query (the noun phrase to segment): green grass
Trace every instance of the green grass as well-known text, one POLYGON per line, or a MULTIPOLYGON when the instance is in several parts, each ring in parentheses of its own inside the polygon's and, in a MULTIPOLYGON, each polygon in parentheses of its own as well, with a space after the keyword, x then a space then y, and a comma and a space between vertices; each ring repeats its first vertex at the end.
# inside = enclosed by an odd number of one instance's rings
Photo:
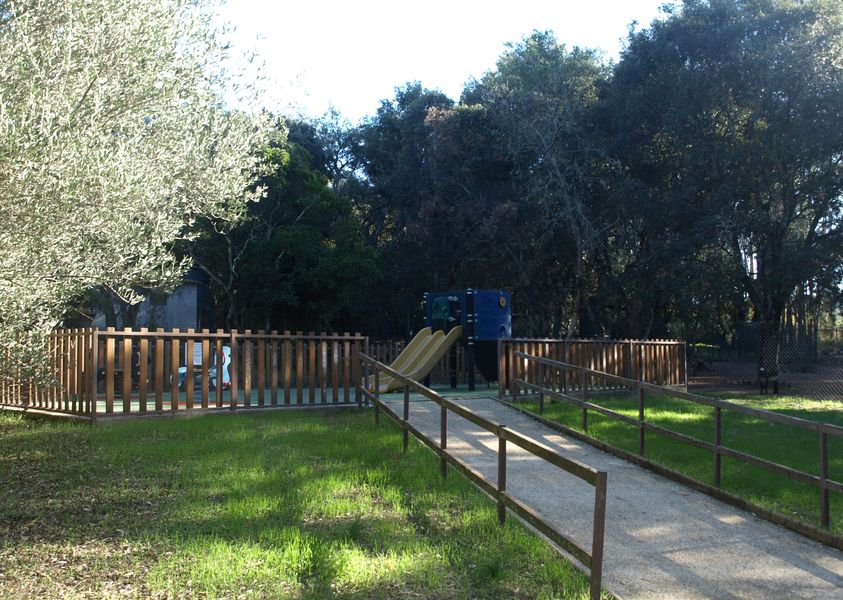
POLYGON ((52 597, 441 598, 587 598, 588 579, 511 518, 503 528, 497 524, 494 504, 454 471, 441 481, 436 456, 414 441, 408 453, 402 453, 398 428, 390 424, 375 429, 371 414, 348 410, 333 412, 278 412, 247 415, 216 415, 170 420, 129 421, 93 428, 84 425, 35 421, 0 413, 0 598, 52 597))
MULTIPOLYGON (((722 445, 819 476, 819 443, 817 434, 789 426, 771 423, 755 418, 724 410, 722 414, 722 445)), ((819 525, 819 491, 816 487, 792 481, 784 476, 723 456, 721 468, 721 488, 763 506, 815 525, 819 525)), ((710 443, 714 442, 714 409, 675 398, 649 395, 645 397, 646 421, 710 443)), ((645 454, 648 458, 708 484, 714 484, 714 459, 711 453, 652 432, 647 432, 645 454)), ((755 396, 748 395, 722 399, 750 406, 806 419, 831 423, 843 426, 843 404, 831 401, 820 401, 784 396, 755 396)), ((638 428, 590 411, 588 422, 588 434, 633 453, 638 453, 638 428)), ((581 408, 555 400, 545 406, 544 417, 581 431, 581 408)), ((637 395, 593 396, 590 401, 633 418, 638 418, 637 395)), ((829 478, 843 482, 843 439, 829 436, 829 478)), ((832 492, 830 496, 831 530, 843 535, 843 497, 832 492)), ((523 408, 537 412, 536 402, 523 402, 523 408)))

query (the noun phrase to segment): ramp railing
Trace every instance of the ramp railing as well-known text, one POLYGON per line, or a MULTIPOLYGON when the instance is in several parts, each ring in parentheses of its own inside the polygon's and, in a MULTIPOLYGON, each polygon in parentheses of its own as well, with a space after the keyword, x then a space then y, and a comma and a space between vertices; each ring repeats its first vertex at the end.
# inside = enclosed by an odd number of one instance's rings
POLYGON ((381 411, 390 417, 402 429, 403 447, 407 451, 410 433, 439 456, 441 477, 446 477, 449 463, 497 502, 498 520, 502 525, 505 521, 507 508, 572 556, 590 572, 590 599, 596 600, 600 598, 602 578, 607 480, 607 473, 564 456, 552 448, 507 427, 484 418, 475 412, 444 397, 420 383, 407 377, 365 354, 360 354, 364 370, 363 396, 374 404, 374 420, 379 425, 381 411), (595 487, 594 500, 592 542, 590 552, 558 530, 535 511, 512 495, 507 488, 507 448, 508 442, 580 479, 595 487), (462 417, 498 438, 498 464, 497 481, 492 481, 448 451, 448 413, 462 417), (410 390, 437 404, 440 408, 440 434, 438 443, 411 424, 409 418, 410 390), (397 413, 381 399, 380 388, 381 372, 402 383, 403 396, 402 415, 397 413))
POLYGON ((638 456, 645 456, 646 440, 645 432, 652 432, 712 453, 714 488, 702 491, 715 492, 721 488, 722 457, 727 457, 817 488, 819 492, 820 523, 826 532, 753 505, 747 506, 765 517, 830 545, 843 548, 843 540, 838 536, 829 534, 830 518, 829 492, 843 493, 843 483, 829 477, 829 437, 843 438, 843 427, 828 423, 814 421, 756 408, 623 377, 521 352, 513 352, 515 358, 535 365, 536 369, 524 370, 523 379, 516 379, 511 389, 511 401, 517 402, 519 386, 531 392, 531 397, 538 399, 538 412, 543 413, 545 398, 554 398, 582 408, 582 432, 588 432, 588 411, 592 411, 638 428, 638 456), (764 421, 816 433, 819 464, 819 475, 807 472, 731 448, 723 444, 722 411, 729 411, 764 421), (670 397, 713 408, 713 443, 651 423, 646 420, 646 393, 670 397), (638 418, 633 418, 590 401, 589 392, 592 388, 592 382, 601 380, 637 395, 638 418), (575 396, 570 388, 560 388, 552 382, 557 380, 554 373, 559 371, 572 374, 579 383, 575 396), (533 375, 528 380, 527 372, 533 375))

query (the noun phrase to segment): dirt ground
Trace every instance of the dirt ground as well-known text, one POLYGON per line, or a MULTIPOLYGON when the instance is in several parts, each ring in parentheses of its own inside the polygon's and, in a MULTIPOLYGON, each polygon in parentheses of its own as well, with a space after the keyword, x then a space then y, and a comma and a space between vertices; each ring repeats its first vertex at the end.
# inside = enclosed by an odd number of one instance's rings
MULTIPOLYGON (((779 376, 779 393, 785 395, 803 396, 808 398, 836 400, 843 402, 843 355, 821 355, 817 363, 808 363, 795 370, 782 372, 779 376)), ((693 391, 756 393, 760 391, 755 361, 728 362, 722 361, 714 361, 694 364, 689 364, 689 389, 693 391)), ((772 393, 772 384, 768 388, 772 393)))

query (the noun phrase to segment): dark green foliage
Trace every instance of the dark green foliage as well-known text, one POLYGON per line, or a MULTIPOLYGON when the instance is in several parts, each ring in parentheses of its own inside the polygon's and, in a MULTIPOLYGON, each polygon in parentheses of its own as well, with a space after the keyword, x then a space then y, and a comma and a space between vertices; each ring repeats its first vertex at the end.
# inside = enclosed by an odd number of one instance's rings
POLYGON ((459 103, 418 83, 408 83, 361 125, 353 128, 333 113, 314 123, 289 123, 289 144, 267 150, 281 169, 267 184, 267 199, 250 209, 250 220, 235 231, 212 231, 195 255, 213 267, 221 306, 233 308, 226 320, 242 326, 301 329, 352 328, 377 336, 408 334, 419 325, 422 292, 470 287, 507 289, 514 293, 516 335, 647 337, 681 336, 714 343, 733 340, 739 323, 749 320, 772 322, 772 338, 762 340, 762 362, 776 361, 776 330, 786 318, 805 328, 838 303, 843 260, 840 217, 843 185, 843 4, 827 0, 685 0, 647 28, 631 32, 618 64, 608 66, 592 50, 567 48, 547 32, 537 32, 508 48, 492 71, 466 86, 459 103))

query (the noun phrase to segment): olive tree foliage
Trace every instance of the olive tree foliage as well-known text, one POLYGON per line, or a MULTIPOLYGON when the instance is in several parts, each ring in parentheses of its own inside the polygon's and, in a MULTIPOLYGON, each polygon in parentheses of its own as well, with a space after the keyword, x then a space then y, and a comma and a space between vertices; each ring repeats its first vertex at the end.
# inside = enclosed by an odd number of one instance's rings
POLYGON ((222 110, 222 85, 232 76, 225 72, 226 50, 220 31, 213 26, 213 6, 201 0, 0 0, 0 313, 0 335, 6 344, 16 339, 17 356, 33 361, 44 334, 57 324, 76 299, 93 288, 105 288, 127 301, 136 301, 138 287, 164 288, 176 284, 187 265, 172 253, 174 243, 190 235, 190 225, 200 216, 229 221, 241 217, 247 201, 260 197, 261 189, 252 185, 266 168, 257 149, 267 141, 271 127, 270 120, 222 110))

